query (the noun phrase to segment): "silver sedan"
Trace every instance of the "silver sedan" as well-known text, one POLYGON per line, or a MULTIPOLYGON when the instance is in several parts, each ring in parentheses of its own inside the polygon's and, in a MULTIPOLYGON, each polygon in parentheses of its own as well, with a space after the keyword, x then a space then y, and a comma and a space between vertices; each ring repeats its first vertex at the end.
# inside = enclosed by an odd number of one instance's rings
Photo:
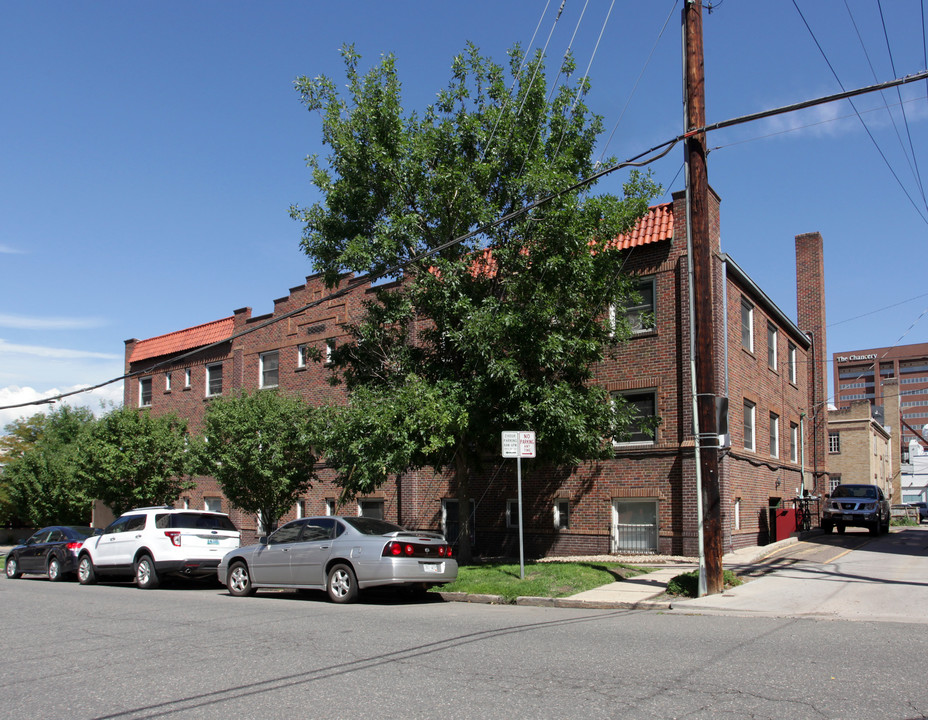
POLYGON ((225 555, 218 567, 218 579, 235 596, 251 595, 258 588, 324 589, 332 601, 341 603, 354 602, 360 589, 377 586, 391 586, 423 589, 455 581, 458 567, 450 546, 441 534, 427 531, 410 531, 392 523, 373 518, 324 516, 304 518, 289 522, 267 537, 262 537, 257 545, 241 547, 225 555))

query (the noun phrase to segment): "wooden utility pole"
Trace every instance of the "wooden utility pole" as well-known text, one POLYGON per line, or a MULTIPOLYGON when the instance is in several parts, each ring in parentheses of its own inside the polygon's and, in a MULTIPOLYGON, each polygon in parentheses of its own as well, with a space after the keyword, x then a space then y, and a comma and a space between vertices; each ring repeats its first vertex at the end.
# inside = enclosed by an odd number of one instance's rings
MULTIPOLYGON (((692 242, 693 288, 695 322, 691 330, 694 334, 698 435, 702 496, 702 505, 705 515, 703 532, 707 594, 719 594, 723 588, 721 507, 720 493, 718 423, 716 412, 716 357, 714 337, 714 301, 711 245, 709 231, 709 199, 705 139, 705 132, 686 136, 686 156, 688 171, 688 220, 692 242)), ((688 133, 705 126, 705 98, 701 0, 686 0, 683 10, 685 45, 686 120, 688 133)))

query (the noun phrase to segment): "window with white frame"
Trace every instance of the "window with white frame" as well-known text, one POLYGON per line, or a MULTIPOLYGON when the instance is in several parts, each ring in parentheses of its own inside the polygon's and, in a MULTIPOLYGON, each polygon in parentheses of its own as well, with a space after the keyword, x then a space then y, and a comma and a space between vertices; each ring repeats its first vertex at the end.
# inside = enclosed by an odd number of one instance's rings
POLYGON ((735 499, 733 511, 734 530, 741 530, 741 498, 739 497, 735 499))
POLYGON ((753 330, 754 332, 754 306, 746 298, 742 298, 741 303, 741 329, 742 347, 746 350, 753 353, 754 349, 753 330))
POLYGON ((613 399, 621 398, 632 410, 632 422, 628 429, 628 436, 620 438, 614 438, 614 444, 643 443, 654 443, 654 423, 657 418, 657 393, 655 389, 645 389, 647 390, 619 391, 613 393, 613 399))
POLYGON ((332 364, 333 360, 333 354, 336 347, 336 342, 335 338, 328 338, 325 342, 325 364, 328 365, 332 364))
POLYGON ((304 368, 308 366, 310 359, 310 351, 309 346, 304 344, 297 347, 297 368, 304 368))
POLYGON ((799 426, 795 423, 790 423, 790 462, 798 462, 799 456, 799 426))
POLYGON ((325 516, 334 516, 336 513, 336 502, 334 498, 325 498, 325 516))
POLYGON ((212 512, 222 512, 221 503, 221 498, 214 496, 205 496, 204 499, 204 510, 212 512))
POLYGON ((279 378, 279 354, 277 350, 260 354, 259 358, 260 366, 260 388, 277 387, 279 378))
POLYGON ((767 350, 768 360, 768 367, 772 370, 776 371, 778 367, 778 330, 776 326, 769 322, 768 321, 767 330, 767 336, 768 346, 767 350))
POLYGON ((184 384, 185 388, 189 389, 192 383, 191 372, 191 368, 186 368, 184 371, 184 384))
POLYGON ((841 452, 840 445, 840 433, 836 431, 830 431, 828 436, 829 446, 829 453, 834 454, 838 454, 841 452))
POLYGON ((776 413, 770 412, 769 417, 769 441, 770 453, 772 457, 779 457, 779 417, 776 413))
POLYGON ((223 388, 223 368, 222 364, 206 365, 206 396, 213 396, 222 394, 223 388))
POLYGON ((569 500, 565 499, 557 499, 554 504, 554 523, 555 529, 568 529, 570 526, 570 507, 569 500))
POLYGON ((610 306, 610 322, 614 329, 617 318, 617 312, 622 311, 629 327, 633 334, 645 333, 654 330, 656 309, 655 300, 656 279, 652 276, 637 279, 628 305, 620 310, 616 309, 615 305, 610 306))
POLYGON ((518 510, 519 508, 517 499, 508 499, 506 503, 506 528, 518 528, 518 510))
POLYGON ((756 404, 748 400, 743 400, 743 446, 746 450, 755 451, 756 404))
POLYGON ((139 378, 139 407, 150 407, 152 403, 152 377, 139 378))
POLYGON ((165 375, 165 392, 171 392, 171 384, 172 376, 170 372, 166 372, 165 375))
POLYGON ((384 519, 384 501, 381 499, 362 499, 358 501, 358 516, 380 519, 384 519))
POLYGON ((797 349, 795 345, 789 342, 788 347, 788 376, 789 382, 795 385, 797 382, 797 349))
POLYGON ((306 500, 297 500, 295 507, 295 514, 297 520, 306 516, 306 500))

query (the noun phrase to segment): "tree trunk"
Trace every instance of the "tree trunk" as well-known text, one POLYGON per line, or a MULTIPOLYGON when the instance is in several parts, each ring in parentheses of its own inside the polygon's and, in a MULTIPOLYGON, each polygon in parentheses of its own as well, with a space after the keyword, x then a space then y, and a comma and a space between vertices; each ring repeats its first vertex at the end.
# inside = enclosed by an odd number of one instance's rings
MULTIPOLYGON (((465 440, 461 440, 458 444, 455 461, 455 474, 457 485, 458 523, 459 529, 458 540, 458 561, 460 565, 469 565, 472 561, 472 552, 470 540, 470 509, 469 486, 469 466, 465 440)), ((450 543, 455 539, 449 538, 450 543)))

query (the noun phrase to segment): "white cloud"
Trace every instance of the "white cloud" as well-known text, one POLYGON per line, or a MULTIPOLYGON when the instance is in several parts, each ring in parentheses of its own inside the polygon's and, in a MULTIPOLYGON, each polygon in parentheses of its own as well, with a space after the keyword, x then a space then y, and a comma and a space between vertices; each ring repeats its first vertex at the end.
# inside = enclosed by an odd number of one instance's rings
POLYGON ((97 328, 106 324, 102 318, 88 317, 84 318, 76 317, 35 317, 5 314, 0 314, 0 327, 31 330, 75 330, 97 328))
MULTIPOLYGON (((57 403, 40 403, 40 401, 87 387, 78 385, 60 389, 54 388, 42 392, 30 387, 15 386, 0 387, 0 430, 18 418, 29 417, 37 413, 46 412, 57 407, 57 403), (11 404, 24 406, 10 408, 11 404)), ((73 407, 88 407, 98 417, 113 406, 121 406, 123 398, 123 385, 121 381, 97 389, 70 396, 60 401, 73 407)))
POLYGON ((122 360, 122 356, 110 353, 101 353, 97 352, 40 346, 12 344, 0 338, 0 355, 16 354, 58 359, 87 359, 122 360))
POLYGON ((24 251, 6 245, 0 244, 0 254, 24 254, 24 251))

